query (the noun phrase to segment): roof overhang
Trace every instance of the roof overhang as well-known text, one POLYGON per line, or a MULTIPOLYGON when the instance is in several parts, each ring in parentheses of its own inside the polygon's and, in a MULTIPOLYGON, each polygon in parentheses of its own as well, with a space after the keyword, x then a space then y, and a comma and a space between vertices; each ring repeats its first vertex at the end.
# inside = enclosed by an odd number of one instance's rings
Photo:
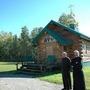
POLYGON ((52 37, 56 39, 56 41, 63 45, 69 45, 75 43, 73 41, 64 37, 59 33, 57 33, 57 32, 53 30, 48 28, 49 25, 55 25, 59 27, 62 27, 69 32, 70 32, 75 35, 81 38, 82 39, 84 39, 90 42, 90 38, 88 36, 84 35, 81 33, 76 31, 71 28, 60 23, 56 22, 52 20, 51 20, 39 34, 33 39, 33 43, 36 44, 38 43, 38 41, 42 36, 45 32, 46 32, 52 36, 52 37))
POLYGON ((73 44, 73 41, 68 39, 64 37, 59 33, 56 32, 56 31, 46 28, 44 28, 42 32, 38 35, 37 36, 33 41, 34 43, 38 43, 38 41, 42 36, 42 35, 46 32, 54 38, 59 44, 64 45, 64 46, 73 44))

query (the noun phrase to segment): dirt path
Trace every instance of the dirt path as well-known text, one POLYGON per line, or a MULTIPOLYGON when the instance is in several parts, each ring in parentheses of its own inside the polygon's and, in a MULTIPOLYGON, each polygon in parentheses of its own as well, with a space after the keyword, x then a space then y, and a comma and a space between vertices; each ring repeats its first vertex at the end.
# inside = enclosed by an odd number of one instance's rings
POLYGON ((18 77, 20 78, 16 78, 12 77, 14 78, 10 78, 4 77, 6 78, 0 78, 0 90, 61 90, 62 86, 60 85, 58 85, 54 84, 39 80, 40 79, 34 78, 22 78, 18 77))

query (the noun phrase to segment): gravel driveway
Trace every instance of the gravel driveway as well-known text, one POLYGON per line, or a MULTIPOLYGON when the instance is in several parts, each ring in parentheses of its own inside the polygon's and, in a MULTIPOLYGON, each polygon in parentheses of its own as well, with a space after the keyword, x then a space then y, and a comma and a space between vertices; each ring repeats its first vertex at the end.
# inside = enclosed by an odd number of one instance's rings
POLYGON ((40 79, 34 78, 29 78, 31 77, 27 78, 22 77, 24 78, 17 77, 19 78, 13 77, 2 77, 4 78, 0 78, 0 90, 61 90, 62 87, 63 86, 59 85, 54 84, 39 80, 40 79))

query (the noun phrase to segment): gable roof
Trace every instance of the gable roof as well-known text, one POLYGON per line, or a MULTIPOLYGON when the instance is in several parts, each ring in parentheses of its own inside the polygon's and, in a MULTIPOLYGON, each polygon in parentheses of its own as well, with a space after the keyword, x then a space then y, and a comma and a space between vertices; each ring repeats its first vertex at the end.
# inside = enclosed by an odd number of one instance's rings
POLYGON ((86 36, 79 32, 78 32, 71 28, 60 23, 56 22, 52 20, 51 20, 39 34, 33 39, 33 43, 36 44, 40 38, 44 33, 45 32, 46 32, 50 35, 55 39, 56 39, 56 41, 63 45, 68 45, 73 43, 74 42, 64 37, 59 33, 58 33, 55 31, 48 28, 47 29, 48 25, 54 24, 52 25, 54 25, 65 28, 66 31, 67 29, 67 31, 72 33, 77 36, 79 36, 79 37, 88 41, 90 41, 90 38, 86 36))
POLYGON ((72 44, 72 41, 68 39, 63 37, 62 35, 58 33, 53 30, 45 28, 44 29, 35 39, 37 39, 33 41, 36 42, 34 41, 38 41, 38 40, 41 36, 41 34, 42 36, 44 32, 46 32, 53 37, 56 41, 62 45, 67 45, 72 44))
POLYGON ((78 32, 71 28, 67 26, 60 23, 56 22, 52 20, 48 23, 49 24, 47 25, 52 24, 65 28, 65 30, 66 30, 74 34, 75 35, 76 35, 83 39, 90 41, 90 37, 87 36, 79 32, 78 32))

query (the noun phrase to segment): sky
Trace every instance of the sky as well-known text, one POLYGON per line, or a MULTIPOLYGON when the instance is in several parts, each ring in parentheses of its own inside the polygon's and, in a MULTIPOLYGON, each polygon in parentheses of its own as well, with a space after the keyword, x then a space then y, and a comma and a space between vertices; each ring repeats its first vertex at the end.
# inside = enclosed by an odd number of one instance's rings
POLYGON ((23 26, 27 26, 27 27, 31 33, 31 30, 33 30, 33 28, 38 27, 44 27, 48 24, 50 20, 53 20, 58 21, 58 19, 62 14, 63 13, 69 13, 70 11, 70 10, 69 6, 71 5, 73 6, 72 9, 75 14, 76 19, 79 23, 79 31, 84 34, 90 37, 90 0, 0 0, 0 31, 11 32, 14 34, 15 34, 19 35, 21 31, 21 29, 23 26))

